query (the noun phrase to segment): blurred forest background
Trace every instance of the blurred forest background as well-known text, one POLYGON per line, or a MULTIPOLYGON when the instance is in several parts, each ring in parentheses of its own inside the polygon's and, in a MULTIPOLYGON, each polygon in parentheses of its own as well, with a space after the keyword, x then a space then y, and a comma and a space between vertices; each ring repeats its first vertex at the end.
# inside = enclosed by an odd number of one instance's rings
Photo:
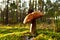
MULTIPOLYGON (((37 10, 42 10, 45 15, 45 16, 36 20, 36 24, 37 24, 37 29, 47 29, 48 30, 48 29, 54 31, 54 32, 58 32, 59 34, 58 35, 60 34, 60 0, 2 0, 2 1, 0 1, 0 23, 1 25, 4 25, 0 27, 0 29, 2 29, 2 27, 5 28, 5 27, 3 27, 3 26, 6 26, 6 27, 10 26, 9 28, 11 27, 13 27, 13 28, 17 26, 17 28, 23 27, 23 28, 26 28, 29 29, 29 27, 26 27, 26 26, 29 26, 29 24, 25 25, 23 24, 23 21, 26 15, 28 14, 28 11, 29 9, 33 9, 34 11, 37 11, 37 10), (10 25, 16 25, 14 27, 10 25), (7 26, 6 25, 7 25, 7 26)), ((21 30, 21 29, 11 29, 11 30, 13 30, 12 32, 10 31, 10 28, 8 33, 10 33, 11 32, 11 33, 14 32, 14 30, 16 30, 17 31, 21 30)), ((56 38, 58 36, 54 37, 54 39, 51 40, 60 40, 60 35, 59 38, 56 38), (56 39, 55 38, 56 38, 56 39)), ((2 30, 2 31, 0 31, 1 35, 3 34, 2 32, 7 32, 7 30, 5 31, 2 30)), ((53 33, 51 34, 51 37, 53 33)), ((1 39, 4 39, 1 37, 1 39)), ((49 34, 49 33, 46 33, 49 34)), ((24 30, 22 29, 22 30, 24 30)), ((49 37, 50 38, 50 36, 49 37)), ((26 29, 25 29, 26 30, 26 29)), ((55 34, 56 35, 56 34, 55 34)), ((18 40, 18 39, 17 40, 18 40)), ((45 39, 44 40, 45 40, 45 39)))
MULTIPOLYGON (((34 11, 37 11, 37 10, 42 10, 46 16, 44 17, 44 19, 41 20, 42 21, 44 20, 45 23, 47 21, 48 22, 49 21, 50 22, 49 20, 51 20, 51 21, 59 21, 60 18, 60 14, 59 13, 60 12, 60 1, 59 0, 56 0, 54 1, 54 0, 3 0, 2 2, 0 2, 0 23, 5 23, 6 24, 12 23, 13 24, 13 23, 21 23, 26 15, 28 14, 28 10, 29 8, 33 9, 34 11), (47 20, 48 20, 48 21, 47 20)), ((39 21, 40 21, 40 20, 39 21)), ((52 23, 52 22, 51 23, 52 23)))
MULTIPOLYGON (((42 18, 37 19, 37 23, 39 23, 43 24, 41 23, 46 24, 44 23, 48 24, 52 24, 56 26, 59 26, 60 24, 60 12, 59 14, 60 10, 60 0, 4 0, 0 2, 0 24, 13 24, 22 23, 25 17, 28 13, 29 8, 30 9, 33 9, 34 11, 41 10, 44 12, 45 16, 42 18)), ((45 26, 46 26, 46 25, 45 24, 45 26)))

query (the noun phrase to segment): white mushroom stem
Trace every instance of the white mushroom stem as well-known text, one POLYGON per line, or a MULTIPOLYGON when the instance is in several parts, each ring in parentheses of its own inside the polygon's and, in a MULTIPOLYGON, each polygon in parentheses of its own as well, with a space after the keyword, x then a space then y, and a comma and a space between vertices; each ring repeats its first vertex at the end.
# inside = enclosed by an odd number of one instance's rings
POLYGON ((30 26, 30 31, 33 36, 34 36, 34 35, 36 31, 36 21, 34 20, 32 20, 32 22, 30 26))

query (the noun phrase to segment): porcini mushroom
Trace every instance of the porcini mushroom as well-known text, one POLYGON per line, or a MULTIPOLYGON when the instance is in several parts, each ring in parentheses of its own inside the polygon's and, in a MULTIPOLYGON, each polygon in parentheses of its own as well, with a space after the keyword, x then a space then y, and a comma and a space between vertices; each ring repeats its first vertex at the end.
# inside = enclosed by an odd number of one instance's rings
POLYGON ((33 35, 34 34, 36 30, 36 20, 35 22, 36 19, 41 17, 45 15, 41 12, 39 11, 35 11, 33 12, 28 14, 25 18, 23 22, 25 24, 31 22, 30 31, 33 35))

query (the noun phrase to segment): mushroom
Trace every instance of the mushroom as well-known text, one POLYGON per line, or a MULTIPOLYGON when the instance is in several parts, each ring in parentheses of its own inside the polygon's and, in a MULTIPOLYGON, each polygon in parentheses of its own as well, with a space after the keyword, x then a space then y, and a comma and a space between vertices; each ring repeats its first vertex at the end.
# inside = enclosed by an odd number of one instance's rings
POLYGON ((31 22, 30 29, 30 31, 33 35, 35 33, 36 29, 36 19, 41 17, 45 15, 41 12, 39 11, 35 11, 33 12, 28 14, 25 18, 23 22, 25 24, 31 22))

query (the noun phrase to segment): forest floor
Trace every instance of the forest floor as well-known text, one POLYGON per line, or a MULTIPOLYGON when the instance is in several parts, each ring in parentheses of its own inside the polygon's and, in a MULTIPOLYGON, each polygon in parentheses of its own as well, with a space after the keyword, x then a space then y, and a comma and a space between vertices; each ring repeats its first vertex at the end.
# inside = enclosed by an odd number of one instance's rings
MULTIPOLYGON (((25 36, 23 35, 30 37, 31 37, 33 36, 28 33, 29 31, 29 25, 24 25, 16 24, 14 25, 0 25, 0 40, 22 40, 22 36, 25 36)), ((45 29, 37 29, 36 33, 37 33, 35 37, 35 40, 60 40, 60 33, 55 32, 51 30, 45 29)))

